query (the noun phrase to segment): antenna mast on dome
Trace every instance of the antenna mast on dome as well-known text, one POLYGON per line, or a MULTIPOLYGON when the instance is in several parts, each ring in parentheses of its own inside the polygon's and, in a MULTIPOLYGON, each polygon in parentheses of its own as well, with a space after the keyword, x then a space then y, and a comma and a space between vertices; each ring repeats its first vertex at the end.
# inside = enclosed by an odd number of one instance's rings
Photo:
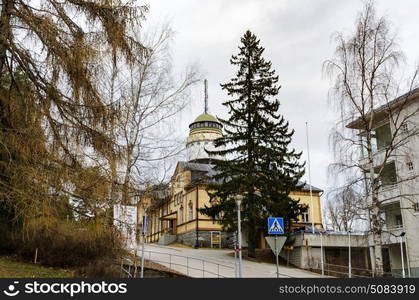
POLYGON ((205 100, 204 113, 207 114, 208 112, 208 94, 207 83, 207 79, 205 79, 204 82, 204 102, 205 100))

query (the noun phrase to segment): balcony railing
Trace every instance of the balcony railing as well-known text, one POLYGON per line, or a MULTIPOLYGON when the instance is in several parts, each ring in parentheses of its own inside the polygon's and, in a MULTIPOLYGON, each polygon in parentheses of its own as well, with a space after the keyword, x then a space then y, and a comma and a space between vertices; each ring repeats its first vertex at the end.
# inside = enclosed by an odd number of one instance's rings
POLYGON ((397 224, 395 225, 386 225, 385 228, 386 229, 389 231, 393 231, 402 230, 404 228, 403 224, 397 224))

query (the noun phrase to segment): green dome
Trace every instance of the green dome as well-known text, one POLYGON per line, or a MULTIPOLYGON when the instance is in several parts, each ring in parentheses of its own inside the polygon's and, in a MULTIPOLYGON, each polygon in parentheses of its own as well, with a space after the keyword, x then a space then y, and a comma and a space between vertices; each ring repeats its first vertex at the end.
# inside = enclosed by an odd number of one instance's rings
POLYGON ((204 122, 206 121, 215 122, 219 123, 220 122, 216 119, 217 118, 209 114, 203 113, 205 114, 202 114, 195 119, 193 123, 198 122, 204 122))
POLYGON ((215 132, 221 134, 222 134, 222 125, 217 119, 217 118, 209 114, 204 113, 197 117, 189 126, 190 130, 190 134, 198 133, 203 132, 215 132))

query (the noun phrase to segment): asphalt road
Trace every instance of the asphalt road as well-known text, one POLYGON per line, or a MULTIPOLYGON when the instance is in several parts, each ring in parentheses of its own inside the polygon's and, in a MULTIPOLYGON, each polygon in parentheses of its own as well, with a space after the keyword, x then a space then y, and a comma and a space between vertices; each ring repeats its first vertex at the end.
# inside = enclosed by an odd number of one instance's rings
MULTIPOLYGON (((173 247, 154 244, 145 244, 144 258, 161 264, 169 268, 192 277, 203 278, 226 277, 231 278, 235 278, 235 264, 234 257, 229 255, 233 250, 215 249, 198 249, 173 247)), ((274 264, 253 262, 251 261, 243 260, 242 269, 243 277, 250 278, 276 278, 276 267, 274 264)), ((279 266, 279 277, 286 278, 293 278, 322 277, 322 275, 293 267, 279 266)), ((141 256, 141 246, 136 247, 138 255, 141 256)))

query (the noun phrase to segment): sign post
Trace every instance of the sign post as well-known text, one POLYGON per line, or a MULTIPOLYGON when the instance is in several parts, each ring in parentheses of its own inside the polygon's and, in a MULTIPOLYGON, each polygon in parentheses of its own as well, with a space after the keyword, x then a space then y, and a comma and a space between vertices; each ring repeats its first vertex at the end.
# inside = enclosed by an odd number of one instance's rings
POLYGON ((266 240, 273 251, 276 257, 276 270, 277 278, 279 278, 279 254, 286 240, 286 236, 282 236, 278 237, 278 235, 283 235, 284 233, 284 225, 283 218, 276 218, 270 217, 272 218, 268 218, 268 234, 273 234, 276 236, 274 237, 265 237, 266 240))
POLYGON ((142 228, 141 232, 142 238, 142 242, 141 259, 141 276, 139 277, 143 278, 144 276, 144 256, 145 238, 147 230, 147 223, 148 219, 146 215, 144 215, 142 219, 142 228))
POLYGON ((234 254, 235 270, 235 278, 238 278, 238 272, 237 255, 237 233, 235 232, 233 237, 234 249, 234 254))
POLYGON ((275 235, 275 245, 276 261, 276 270, 277 278, 279 278, 279 261, 278 254, 279 254, 277 250, 278 246, 277 248, 277 235, 275 235))

